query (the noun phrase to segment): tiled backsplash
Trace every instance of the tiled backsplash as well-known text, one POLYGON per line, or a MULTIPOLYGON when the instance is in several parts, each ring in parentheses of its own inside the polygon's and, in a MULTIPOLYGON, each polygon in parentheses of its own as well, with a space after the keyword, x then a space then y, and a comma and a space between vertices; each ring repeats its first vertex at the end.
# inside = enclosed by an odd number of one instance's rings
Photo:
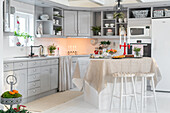
MULTIPOLYGON (((83 38, 36 38, 35 41, 35 45, 42 45, 46 48, 48 48, 48 46, 53 44, 53 43, 58 47, 60 48, 60 55, 67 55, 68 50, 68 46, 73 46, 75 47, 76 45, 76 49, 79 55, 84 54, 88 54, 93 53, 93 52, 96 46, 97 48, 102 40, 103 42, 103 39, 99 39, 97 44, 96 45, 92 45, 90 41, 93 39, 83 38)), ((119 40, 117 40, 113 39, 115 40, 110 40, 111 42, 111 48, 113 48, 113 47, 117 49, 118 49, 119 45, 119 40), (115 42, 115 47, 113 46, 113 42, 115 42)))

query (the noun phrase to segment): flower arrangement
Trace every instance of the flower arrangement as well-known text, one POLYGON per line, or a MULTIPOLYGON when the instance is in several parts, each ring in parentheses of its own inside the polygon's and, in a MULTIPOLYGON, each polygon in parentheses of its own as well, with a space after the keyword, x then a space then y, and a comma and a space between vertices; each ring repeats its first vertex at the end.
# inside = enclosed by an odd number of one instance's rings
POLYGON ((6 110, 8 111, 0 110, 0 113, 31 113, 29 111, 25 109, 27 107, 23 105, 17 105, 17 108, 11 108, 9 109, 6 105, 4 106, 8 109, 6 110))
POLYGON ((1 96, 3 98, 18 98, 23 96, 17 92, 19 91, 15 90, 12 90, 14 91, 8 91, 4 92, 1 96))
POLYGON ((113 54, 117 52, 118 51, 114 49, 110 49, 110 50, 105 51, 110 54, 113 54))

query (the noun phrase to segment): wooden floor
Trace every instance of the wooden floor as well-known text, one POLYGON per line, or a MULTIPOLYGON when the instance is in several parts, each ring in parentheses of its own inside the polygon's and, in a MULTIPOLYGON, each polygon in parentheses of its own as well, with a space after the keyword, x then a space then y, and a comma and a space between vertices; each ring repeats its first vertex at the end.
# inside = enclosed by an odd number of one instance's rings
MULTIPOLYGON (((101 111, 96 108, 93 106, 85 102, 84 103, 83 96, 81 96, 79 97, 74 99, 68 102, 61 105, 55 107, 43 112, 44 113, 119 113, 118 109, 114 108, 113 108, 111 112, 105 111, 101 111)), ((160 113, 170 113, 170 93, 157 93, 158 108, 159 112, 160 113)), ((148 101, 148 105, 146 109, 145 107, 144 113, 156 113, 154 108, 154 104, 153 101, 149 100, 148 101)), ((132 111, 126 109, 122 112, 125 113, 136 113, 134 109, 134 107, 132 111)))

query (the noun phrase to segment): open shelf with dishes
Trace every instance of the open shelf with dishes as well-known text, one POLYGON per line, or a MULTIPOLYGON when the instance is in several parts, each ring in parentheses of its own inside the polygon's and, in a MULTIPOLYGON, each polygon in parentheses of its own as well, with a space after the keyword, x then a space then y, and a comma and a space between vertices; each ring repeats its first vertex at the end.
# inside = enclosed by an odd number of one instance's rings
POLYGON ((44 7, 36 6, 35 9, 35 36, 38 37, 49 37, 53 36, 54 38, 56 35, 56 38, 60 36, 63 36, 63 31, 62 33, 63 25, 63 9, 61 9, 50 7, 44 7))
POLYGON ((152 11, 153 18, 152 16, 153 19, 160 18, 170 18, 170 6, 164 6, 160 7, 153 7, 153 13, 152 11))

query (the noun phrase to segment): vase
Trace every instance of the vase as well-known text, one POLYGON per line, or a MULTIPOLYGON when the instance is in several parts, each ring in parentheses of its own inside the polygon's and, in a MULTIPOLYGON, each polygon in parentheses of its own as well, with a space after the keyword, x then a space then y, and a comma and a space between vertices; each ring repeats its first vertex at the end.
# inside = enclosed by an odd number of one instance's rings
POLYGON ((50 51, 49 49, 49 56, 55 56, 55 50, 50 51))
POLYGON ((135 53, 134 57, 141 57, 141 53, 137 51, 135 51, 135 53))
POLYGON ((118 19, 119 23, 122 23, 124 21, 122 20, 124 19, 120 18, 118 19))
POLYGON ((124 18, 124 23, 127 23, 127 18, 124 18))

